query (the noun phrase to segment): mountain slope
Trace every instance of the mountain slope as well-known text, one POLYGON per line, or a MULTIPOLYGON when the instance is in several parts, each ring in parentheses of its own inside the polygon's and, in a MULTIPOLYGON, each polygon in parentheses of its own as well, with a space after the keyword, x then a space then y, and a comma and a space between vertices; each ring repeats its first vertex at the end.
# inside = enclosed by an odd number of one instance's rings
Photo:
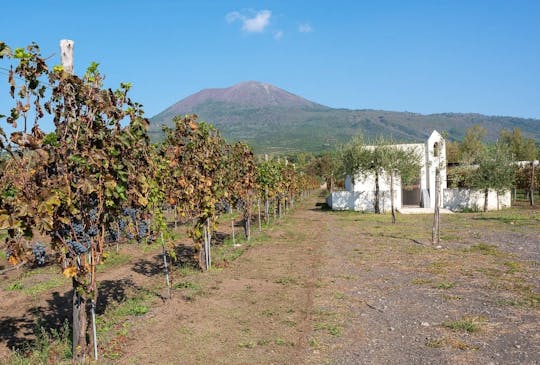
POLYGON ((480 124, 488 130, 488 138, 495 140, 501 128, 511 129, 518 126, 528 136, 540 141, 540 120, 509 117, 489 116, 478 114, 448 113, 424 115, 415 113, 372 110, 333 109, 310 101, 268 84, 249 81, 228 88, 216 89, 205 89, 178 102, 152 118, 150 132, 153 140, 162 139, 161 124, 172 126, 172 118, 177 115, 192 113, 198 114, 200 119, 215 125, 228 140, 245 140, 259 152, 310 151, 315 152, 346 142, 355 134, 362 133, 369 138, 381 135, 403 141, 422 141, 430 135, 433 129, 448 132, 450 139, 461 139, 466 129, 474 124, 480 124))

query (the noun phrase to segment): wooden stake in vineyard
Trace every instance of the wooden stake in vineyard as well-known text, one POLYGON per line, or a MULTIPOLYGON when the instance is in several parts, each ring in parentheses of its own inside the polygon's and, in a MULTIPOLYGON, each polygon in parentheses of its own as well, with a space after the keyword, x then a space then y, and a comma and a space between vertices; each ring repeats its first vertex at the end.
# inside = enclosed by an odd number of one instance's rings
POLYGON ((232 235, 233 245, 236 244, 235 237, 235 231, 234 218, 231 219, 231 223, 232 235))
POLYGON ((436 168, 435 183, 435 199, 434 214, 432 230, 432 245, 438 245, 440 241, 440 212, 439 207, 440 203, 440 172, 439 168, 436 168))
POLYGON ((262 231, 261 216, 260 198, 258 198, 257 201, 258 217, 258 223, 259 231, 260 233, 262 231))
MULTIPOLYGON (((72 312, 73 318, 73 335, 72 352, 75 357, 80 355, 84 360, 84 352, 80 350, 86 348, 87 319, 86 310, 86 300, 79 291, 74 289, 79 285, 73 276, 73 308, 72 312)), ((71 76, 74 70, 73 63, 74 42, 71 40, 60 40, 61 60, 64 71, 71 76)), ((94 355, 94 359, 98 360, 96 327, 95 320, 95 301, 91 298, 92 339, 94 355)), ((88 260, 92 267, 93 259, 93 249, 88 254, 88 260)), ((93 282, 92 274, 90 271, 90 281, 93 282)), ((81 266, 80 255, 78 261, 78 265, 81 266)))

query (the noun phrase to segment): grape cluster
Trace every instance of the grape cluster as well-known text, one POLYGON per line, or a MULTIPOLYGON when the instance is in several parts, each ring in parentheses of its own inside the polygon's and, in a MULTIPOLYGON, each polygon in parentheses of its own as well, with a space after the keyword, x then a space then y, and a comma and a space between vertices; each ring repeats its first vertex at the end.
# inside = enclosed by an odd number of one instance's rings
POLYGON ((81 242, 70 239, 68 239, 67 238, 66 243, 69 247, 73 249, 74 252, 78 255, 88 252, 89 248, 81 243, 81 242))
POLYGON ((136 220, 137 212, 137 210, 133 208, 123 207, 122 209, 122 213, 125 217, 129 217, 134 221, 136 220))
POLYGON ((142 218, 142 214, 139 210, 129 207, 124 207, 121 209, 122 217, 118 218, 118 223, 121 234, 125 235, 125 237, 129 240, 136 238, 139 243, 143 239, 148 237, 150 233, 149 225, 147 221, 142 218))
POLYGON ((216 203, 215 206, 216 211, 219 213, 228 213, 230 209, 230 205, 228 201, 224 200, 220 200, 222 201, 216 203))
POLYGON ((108 242, 116 242, 119 238, 119 232, 115 227, 111 226, 110 225, 107 229, 107 234, 106 238, 108 242))
POLYGON ((75 216, 71 216, 69 224, 61 224, 56 229, 55 235, 61 238, 70 249, 70 251, 76 255, 80 255, 88 252, 92 243, 92 238, 97 236, 99 233, 99 229, 97 225, 97 209, 93 208, 88 209, 87 222, 75 216))
POLYGON ((242 199, 239 199, 236 201, 235 208, 240 211, 244 210, 246 206, 246 202, 242 199))
POLYGON ((12 255, 13 257, 13 249, 10 247, 8 247, 6 251, 6 258, 9 259, 12 255))
POLYGON ((46 252, 45 247, 43 244, 39 243, 35 243, 32 248, 32 250, 34 257, 34 261, 38 266, 42 266, 45 265, 46 256, 46 252))
POLYGON ((140 220, 137 225, 138 229, 138 236, 139 240, 148 236, 149 232, 149 228, 148 223, 146 220, 140 220))

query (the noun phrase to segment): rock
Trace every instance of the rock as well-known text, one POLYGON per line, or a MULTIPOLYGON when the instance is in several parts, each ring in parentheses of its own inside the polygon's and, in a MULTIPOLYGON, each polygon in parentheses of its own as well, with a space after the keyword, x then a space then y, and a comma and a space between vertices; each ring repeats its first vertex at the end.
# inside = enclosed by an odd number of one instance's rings
POLYGON ((428 327, 430 326, 429 322, 421 322, 421 326, 428 327))

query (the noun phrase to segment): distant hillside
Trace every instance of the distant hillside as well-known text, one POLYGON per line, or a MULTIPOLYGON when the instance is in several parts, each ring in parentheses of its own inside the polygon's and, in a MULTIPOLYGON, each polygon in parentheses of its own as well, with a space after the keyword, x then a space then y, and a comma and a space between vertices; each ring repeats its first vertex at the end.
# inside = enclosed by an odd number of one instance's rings
POLYGON ((477 124, 484 126, 488 131, 488 138, 492 140, 496 139, 501 128, 512 129, 518 126, 525 135, 540 142, 540 120, 511 117, 488 116, 479 114, 448 113, 424 115, 415 113, 372 110, 355 110, 330 108, 310 101, 269 84, 249 81, 227 88, 202 90, 176 103, 151 119, 150 133, 153 140, 162 139, 161 125, 171 125, 172 118, 177 115, 192 113, 198 114, 201 120, 211 123, 219 129, 224 137, 230 140, 244 140, 253 146, 257 152, 274 152, 305 151, 318 152, 348 141, 352 136, 361 132, 368 137, 383 135, 402 141, 421 141, 427 138, 433 130, 446 131, 451 139, 461 139, 468 127, 477 124))

